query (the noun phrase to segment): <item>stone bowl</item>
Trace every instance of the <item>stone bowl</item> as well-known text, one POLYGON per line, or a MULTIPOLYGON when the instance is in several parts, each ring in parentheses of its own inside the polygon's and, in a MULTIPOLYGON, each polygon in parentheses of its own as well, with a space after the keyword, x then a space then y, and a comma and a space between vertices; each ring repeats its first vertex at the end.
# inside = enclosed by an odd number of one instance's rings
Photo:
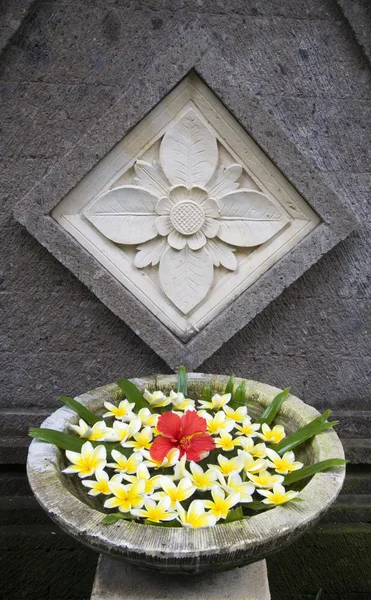
MULTIPOLYGON (((159 570, 169 573, 190 573, 228 570, 258 561, 279 550, 295 540, 317 522, 335 500, 341 489, 345 475, 345 466, 330 471, 316 474, 301 490, 302 502, 279 506, 246 520, 199 529, 158 527, 121 520, 111 525, 102 525, 102 513, 97 510, 94 498, 90 498, 76 477, 70 478, 60 473, 66 464, 63 452, 51 445, 34 440, 30 447, 27 465, 28 476, 31 487, 38 501, 54 521, 69 534, 92 549, 122 559, 139 567, 159 570)), ((296 451, 296 457, 308 464, 332 458, 344 458, 343 446, 334 431, 327 430, 296 451)), ((320 413, 290 394, 282 407, 276 422, 283 424, 288 434, 317 417, 320 413)), ((257 418, 280 390, 262 383, 246 380, 247 400, 250 416, 257 418)), ((123 395, 115 383, 94 390, 75 398, 94 412, 102 414, 104 401, 118 402, 123 395)), ((188 396, 196 397, 206 382, 210 382, 214 393, 221 392, 229 379, 225 376, 190 373, 188 377, 188 396)), ((67 407, 62 407, 44 421, 43 426, 61 431, 68 431, 68 425, 76 423, 79 418, 67 407)), ((141 390, 145 388, 167 390, 176 388, 177 375, 160 375, 132 380, 141 390)), ((236 378, 236 385, 243 381, 236 378)))

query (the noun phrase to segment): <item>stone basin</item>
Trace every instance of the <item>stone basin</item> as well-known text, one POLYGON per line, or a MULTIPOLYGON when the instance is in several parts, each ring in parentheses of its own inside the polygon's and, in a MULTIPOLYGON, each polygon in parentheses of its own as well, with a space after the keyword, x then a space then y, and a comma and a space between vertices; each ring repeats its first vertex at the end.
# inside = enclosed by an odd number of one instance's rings
MULTIPOLYGON (((122 559, 139 567, 159 570, 170 573, 189 573, 228 570, 258 561, 279 550, 295 540, 315 524, 335 500, 341 489, 345 475, 345 467, 339 467, 326 472, 316 474, 301 491, 302 502, 283 505, 245 520, 198 529, 157 527, 121 520, 109 526, 102 524, 102 513, 97 510, 94 498, 89 497, 77 477, 70 478, 60 473, 66 464, 63 452, 51 445, 34 440, 30 447, 27 465, 28 476, 31 487, 38 501, 53 520, 70 535, 92 549, 122 559)), ((343 447, 336 433, 331 429, 320 434, 312 441, 297 449, 295 456, 307 465, 331 458, 344 458, 343 447)), ((318 411, 290 394, 283 405, 275 422, 284 425, 288 434, 320 415, 318 411)), ((269 385, 246 379, 248 413, 256 419, 280 390, 269 385)), ((76 399, 97 414, 102 414, 104 401, 119 402, 123 395, 115 383, 83 394, 76 399)), ((210 382, 213 393, 222 392, 229 378, 225 376, 188 373, 188 396, 196 397, 206 382, 210 382)), ((79 417, 66 406, 56 411, 43 422, 43 427, 69 432, 68 425, 77 423, 79 417)), ((165 390, 176 389, 177 375, 159 375, 131 380, 142 390, 146 387, 151 390, 158 389, 165 390)), ((236 386, 243 380, 235 378, 236 386)))

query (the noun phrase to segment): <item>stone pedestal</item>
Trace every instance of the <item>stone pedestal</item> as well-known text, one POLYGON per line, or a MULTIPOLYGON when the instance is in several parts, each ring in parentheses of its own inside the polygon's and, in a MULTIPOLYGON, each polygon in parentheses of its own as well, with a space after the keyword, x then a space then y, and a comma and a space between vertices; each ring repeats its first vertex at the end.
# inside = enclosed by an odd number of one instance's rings
POLYGON ((209 573, 197 575, 171 575, 145 570, 141 570, 122 561, 101 555, 99 559, 92 593, 91 600, 231 600, 270 600, 270 595, 266 564, 265 560, 232 571, 216 573, 209 573))

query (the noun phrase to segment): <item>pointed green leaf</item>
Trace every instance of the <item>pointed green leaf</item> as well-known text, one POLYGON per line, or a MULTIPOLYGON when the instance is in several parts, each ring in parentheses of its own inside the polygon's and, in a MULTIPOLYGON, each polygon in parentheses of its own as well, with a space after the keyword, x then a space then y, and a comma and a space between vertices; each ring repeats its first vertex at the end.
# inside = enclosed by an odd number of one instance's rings
POLYGON ((338 421, 328 422, 326 420, 332 412, 329 410, 312 421, 299 429, 285 438, 280 442, 271 446, 277 453, 282 454, 293 449, 323 431, 334 426, 338 421))
POLYGON ((201 395, 201 399, 207 401, 211 401, 212 395, 210 382, 207 382, 204 386, 201 395))
POLYGON ((246 382, 242 381, 237 388, 233 395, 233 397, 229 403, 230 406, 235 410, 239 408, 241 406, 245 406, 246 404, 246 382))
POLYGON ((184 366, 180 366, 178 370, 177 391, 182 393, 186 398, 187 395, 187 375, 186 370, 184 366))
POLYGON ((253 500, 253 501, 246 504, 244 508, 249 509, 255 511, 259 511, 266 510, 270 509, 274 507, 274 505, 268 505, 256 500, 253 500))
POLYGON ((76 452, 80 452, 83 444, 88 441, 95 447, 103 445, 106 449, 110 456, 112 450, 116 450, 128 457, 132 453, 131 449, 123 448, 119 443, 95 441, 88 440, 84 438, 80 438, 74 435, 69 434, 46 428, 30 428, 29 432, 29 436, 42 442, 52 444, 63 450, 70 450, 76 452))
POLYGON ((61 402, 67 405, 83 419, 88 425, 91 426, 102 419, 96 415, 80 403, 73 398, 65 396, 61 396, 61 397, 56 398, 61 402))
POLYGON ((153 411, 151 406, 144 398, 142 394, 135 384, 127 379, 121 379, 117 381, 117 384, 129 402, 134 402, 137 411, 143 408, 148 408, 152 413, 153 411))
POLYGON ((121 519, 122 520, 134 520, 135 518, 129 513, 110 513, 112 514, 108 514, 102 519, 103 524, 108 525, 112 524, 116 522, 121 519))
POLYGON ((317 600, 321 600, 322 596, 322 590, 321 588, 317 594, 316 599, 317 600))
POLYGON ((153 526, 172 528, 175 527, 177 528, 182 526, 176 519, 171 521, 164 521, 160 523, 154 522, 147 519, 144 522, 145 524, 153 526))
POLYGON ((224 523, 228 523, 241 520, 244 518, 243 511, 241 506, 239 506, 235 508, 230 510, 229 511, 225 520, 224 523))
POLYGON ((345 465, 349 461, 342 459, 328 459, 306 467, 304 467, 287 475, 284 480, 284 486, 290 485, 298 481, 309 478, 319 472, 336 467, 345 465))
POLYGON ((270 425, 276 417, 284 401, 287 397, 290 392, 291 387, 286 387, 283 391, 276 395, 272 401, 267 407, 264 411, 260 418, 255 422, 259 423, 266 423, 270 425))
POLYGON ((231 393, 232 395, 232 400, 233 398, 233 392, 234 386, 235 376, 236 375, 232 374, 229 379, 225 388, 224 394, 231 393))

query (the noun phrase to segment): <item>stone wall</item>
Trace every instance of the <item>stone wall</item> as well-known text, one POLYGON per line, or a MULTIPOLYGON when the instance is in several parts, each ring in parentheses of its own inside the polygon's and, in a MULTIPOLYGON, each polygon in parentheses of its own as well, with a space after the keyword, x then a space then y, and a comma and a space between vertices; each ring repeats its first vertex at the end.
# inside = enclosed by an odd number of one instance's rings
MULTIPOLYGON (((341 419, 340 431, 352 463, 371 463, 369 391, 370 362, 369 307, 370 249, 369 245, 370 135, 370 67, 366 31, 370 18, 366 3, 329 0, 246 1, 192 0, 116 1, 106 0, 10 2, 0 2, 0 48, 1 148, 0 227, 1 231, 0 294, 1 319, 0 334, 0 410, 1 420, 0 461, 3 465, 7 497, 28 498, 8 482, 24 480, 23 465, 27 446, 27 427, 38 423, 56 407, 55 397, 60 393, 73 395, 119 378, 169 371, 169 367, 99 300, 12 218, 14 206, 77 142, 97 119, 109 110, 130 85, 144 83, 146 68, 165 48, 174 53, 174 70, 177 62, 177 40, 197 21, 199 27, 209 30, 245 67, 244 85, 229 73, 229 84, 244 89, 274 118, 306 157, 313 162, 329 186, 353 207, 359 219, 358 229, 321 260, 204 363, 198 371, 224 373, 257 379, 283 387, 291 384, 294 394, 318 408, 332 408, 341 419)), ((369 498, 365 476, 356 491, 347 493, 342 520, 367 520, 358 505, 369 498)), ((371 582, 357 586, 357 576, 352 588, 345 582, 325 598, 366 598, 371 592, 371 582)), ((319 577, 311 587, 307 580, 292 598, 310 598, 319 577)), ((30 526, 29 534, 45 531, 27 521, 28 510, 23 521, 10 521, 12 528, 30 526)), ((367 534, 348 534, 359 549, 369 536, 368 525, 363 525, 367 534)), ((336 527, 336 535, 347 536, 348 523, 336 527)), ((20 544, 12 548, 19 560, 20 544)), ((288 598, 277 588, 276 598, 288 598)), ((44 598, 57 597, 50 591, 44 598)), ((75 594, 83 598, 86 590, 75 594)))

